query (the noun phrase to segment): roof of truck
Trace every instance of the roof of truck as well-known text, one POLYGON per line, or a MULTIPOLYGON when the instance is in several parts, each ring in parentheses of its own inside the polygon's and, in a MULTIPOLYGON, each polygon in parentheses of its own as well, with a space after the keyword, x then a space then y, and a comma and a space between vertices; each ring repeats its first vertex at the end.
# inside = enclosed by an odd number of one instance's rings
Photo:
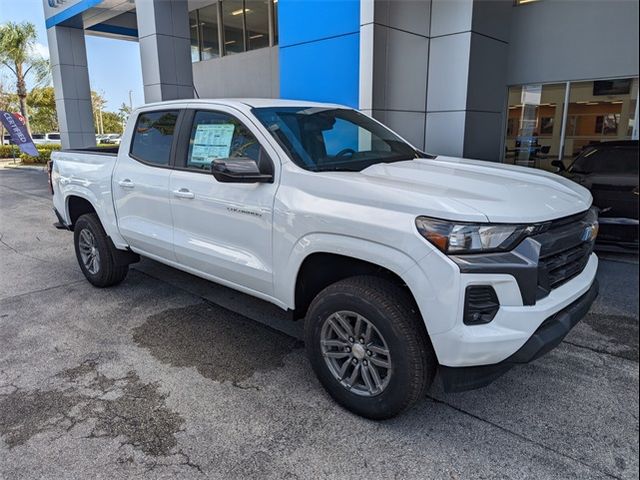
POLYGON ((138 108, 144 108, 157 106, 178 105, 182 106, 189 104, 218 105, 225 105, 235 107, 249 107, 253 108, 268 107, 323 107, 344 108, 346 106, 332 103, 326 103, 312 102, 305 100, 290 100, 262 98, 201 98, 199 99, 186 99, 166 101, 147 104, 138 108))

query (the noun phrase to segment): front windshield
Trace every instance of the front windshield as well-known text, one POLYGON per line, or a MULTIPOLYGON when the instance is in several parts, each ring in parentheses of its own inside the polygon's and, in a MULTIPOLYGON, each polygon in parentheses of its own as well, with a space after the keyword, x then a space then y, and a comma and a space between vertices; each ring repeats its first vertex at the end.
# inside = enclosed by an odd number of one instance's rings
POLYGON ((307 107, 270 107, 252 109, 255 115, 289 154, 293 161, 302 168, 313 171, 360 171, 373 164, 394 162, 413 159, 424 156, 389 130, 361 113, 351 109, 307 107))

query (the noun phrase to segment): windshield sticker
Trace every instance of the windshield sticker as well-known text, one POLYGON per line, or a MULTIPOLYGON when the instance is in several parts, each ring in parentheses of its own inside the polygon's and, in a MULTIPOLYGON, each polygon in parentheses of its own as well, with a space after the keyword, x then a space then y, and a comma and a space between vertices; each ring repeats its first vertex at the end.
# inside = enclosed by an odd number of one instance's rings
POLYGON ((192 164, 209 165, 214 159, 225 158, 230 156, 231 143, 235 127, 235 124, 202 124, 197 126, 190 162, 192 164))

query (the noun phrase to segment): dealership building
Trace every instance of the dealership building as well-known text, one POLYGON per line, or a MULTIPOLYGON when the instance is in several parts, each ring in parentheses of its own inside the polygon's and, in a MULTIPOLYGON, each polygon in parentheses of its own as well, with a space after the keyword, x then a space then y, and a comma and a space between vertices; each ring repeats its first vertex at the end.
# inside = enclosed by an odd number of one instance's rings
POLYGON ((356 107, 394 129, 417 147, 430 152, 545 167, 554 159, 571 157, 588 143, 638 138, 638 0, 156 0, 43 0, 59 122, 64 146, 75 148, 94 145, 95 141, 84 35, 96 35, 139 42, 145 102, 197 97, 264 97, 326 101, 356 107))

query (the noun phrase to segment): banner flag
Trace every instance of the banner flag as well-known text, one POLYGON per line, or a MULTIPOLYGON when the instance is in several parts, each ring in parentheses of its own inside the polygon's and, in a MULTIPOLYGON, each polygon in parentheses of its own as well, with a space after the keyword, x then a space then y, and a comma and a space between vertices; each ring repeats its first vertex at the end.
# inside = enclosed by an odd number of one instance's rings
POLYGON ((22 152, 28 155, 38 157, 39 153, 28 132, 25 125, 12 113, 4 111, 0 111, 0 120, 9 133, 11 137, 12 142, 17 145, 22 152))

